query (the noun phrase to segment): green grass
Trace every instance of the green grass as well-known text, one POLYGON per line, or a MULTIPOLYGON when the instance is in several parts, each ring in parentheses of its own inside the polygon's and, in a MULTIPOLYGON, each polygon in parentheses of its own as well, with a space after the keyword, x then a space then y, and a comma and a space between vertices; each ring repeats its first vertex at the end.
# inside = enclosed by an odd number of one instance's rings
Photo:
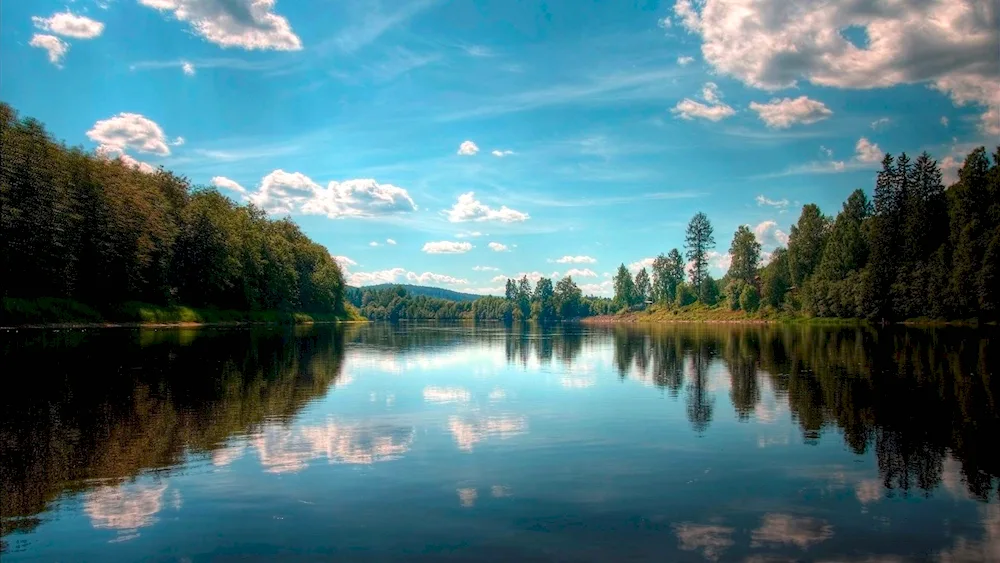
POLYGON ((343 315, 328 313, 312 313, 285 311, 245 311, 214 309, 199 309, 183 306, 162 306, 139 302, 128 302, 100 310, 69 299, 51 298, 26 299, 3 298, 0 320, 0 326, 44 325, 61 324, 115 324, 119 323, 152 325, 159 324, 243 324, 247 323, 294 324, 306 324, 318 322, 352 321, 363 320, 354 307, 348 305, 347 313, 343 315))
POLYGON ((698 303, 679 307, 655 304, 642 311, 622 312, 612 315, 592 318, 592 322, 650 322, 654 323, 671 322, 748 323, 778 322, 783 323, 798 323, 828 325, 854 325, 865 322, 858 319, 816 318, 776 311, 770 308, 765 308, 753 313, 737 310, 735 311, 724 305, 710 306, 698 303))

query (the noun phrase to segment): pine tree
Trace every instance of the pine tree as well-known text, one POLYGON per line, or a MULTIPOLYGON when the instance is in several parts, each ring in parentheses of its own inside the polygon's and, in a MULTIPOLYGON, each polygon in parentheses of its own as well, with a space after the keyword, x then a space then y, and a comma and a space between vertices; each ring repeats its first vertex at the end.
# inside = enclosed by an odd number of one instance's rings
POLYGON ((707 217, 704 213, 699 212, 691 220, 688 225, 685 240, 688 260, 692 265, 690 278, 696 294, 700 298, 705 291, 704 283, 708 275, 708 263, 707 254, 715 245, 712 226, 707 217))

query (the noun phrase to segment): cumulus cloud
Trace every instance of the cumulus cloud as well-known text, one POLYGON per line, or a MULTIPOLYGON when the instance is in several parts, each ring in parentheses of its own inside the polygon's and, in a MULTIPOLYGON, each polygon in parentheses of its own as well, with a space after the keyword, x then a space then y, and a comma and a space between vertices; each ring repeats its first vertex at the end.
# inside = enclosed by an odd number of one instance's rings
POLYGON ((678 102, 671 112, 683 119, 690 120, 696 118, 701 118, 716 122, 736 114, 734 109, 720 100, 722 96, 716 84, 709 82, 702 87, 702 99, 708 103, 703 103, 687 98, 678 102))
POLYGON ((46 19, 38 16, 31 17, 36 28, 67 37, 79 39, 92 39, 100 36, 104 29, 104 23, 83 16, 79 16, 68 11, 60 13, 56 13, 46 19))
POLYGON ((479 147, 475 143, 470 140, 465 140, 467 141, 462 142, 457 152, 458 155, 469 156, 476 155, 479 151, 479 147))
POLYGON ((828 118, 833 112, 821 102, 811 99, 806 96, 800 96, 796 98, 775 98, 767 103, 750 102, 750 109, 758 113, 761 120, 769 127, 777 129, 787 128, 794 124, 811 124, 828 118))
POLYGON ((568 263, 575 264, 592 264, 598 262, 595 258, 588 256, 573 256, 567 255, 562 257, 555 260, 556 263, 564 264, 568 263))
POLYGON ((56 66, 60 66, 63 58, 69 49, 69 45, 57 37, 46 34, 34 34, 28 45, 32 47, 44 49, 47 52, 49 61, 56 66))
POLYGON ((196 72, 195 68, 193 64, 189 62, 183 62, 181 66, 183 73, 188 76, 193 76, 196 72))
POLYGON ((761 194, 755 198, 758 206, 769 206, 777 208, 786 208, 789 204, 788 199, 783 198, 779 200, 773 200, 768 198, 761 194))
POLYGON ((585 284, 579 284, 579 288, 584 295, 603 296, 609 296, 613 294, 613 283, 610 279, 599 283, 585 284))
POLYGON ((861 137, 858 141, 855 148, 857 161, 869 163, 882 161, 884 154, 877 144, 870 142, 866 137, 861 137))
POLYGON ((507 280, 507 276, 503 275, 496 275, 498 276, 494 276, 491 278, 491 282, 503 282, 507 280))
POLYGON ((156 168, 145 162, 140 161, 125 153, 122 148, 109 145, 101 145, 95 150, 97 157, 107 160, 117 160, 125 166, 147 174, 152 174, 156 172, 156 168))
POLYGON ((231 179, 221 176, 212 177, 211 183, 213 186, 243 194, 247 194, 247 190, 243 186, 231 179))
POLYGON ((165 12, 171 12, 177 20, 187 22, 195 33, 208 41, 225 48, 236 47, 248 50, 273 50, 292 51, 302 49, 301 39, 292 31, 287 19, 274 13, 275 0, 139 0, 140 4, 165 12))
POLYGON ((563 275, 570 277, 598 277, 598 274, 588 268, 581 269, 573 268, 569 270, 563 275))
POLYGON ((324 188, 302 173, 296 172, 292 173, 277 169, 263 178, 257 191, 250 194, 250 201, 271 213, 295 213, 325 215, 330 218, 357 217, 369 217, 411 212, 418 208, 405 189, 388 184, 380 184, 373 179, 354 179, 341 182, 332 181, 324 188))
POLYGON ((370 247, 377 247, 381 244, 380 243, 376 241, 372 241, 368 243, 370 247))
POLYGON ((753 230, 756 238, 759 243, 764 246, 788 245, 788 234, 779 229, 776 221, 768 220, 758 224, 753 230))
POLYGON ((505 223, 521 222, 530 218, 528 214, 503 206, 499 209, 492 208, 475 199, 474 192, 468 192, 459 196, 457 201, 452 208, 447 211, 448 220, 452 222, 483 221, 497 221, 505 223))
POLYGON ((495 252, 503 252, 508 251, 508 246, 504 244, 496 242, 488 242, 488 247, 495 252))
POLYGON ((631 263, 627 266, 630 271, 634 273, 644 268, 648 270, 651 268, 655 258, 651 257, 648 257, 631 263))
POLYGON ((89 138, 104 147, 116 149, 122 152, 128 149, 133 149, 139 152, 157 154, 163 156, 169 155, 170 151, 166 137, 161 127, 153 121, 140 114, 130 113, 121 113, 111 118, 97 121, 92 128, 86 133, 89 138))
POLYGON ((341 270, 346 271, 349 267, 356 266, 357 262, 346 256, 332 255, 333 260, 340 266, 341 270))
POLYGON ((789 2, 782 0, 677 0, 673 11, 688 31, 702 37, 702 56, 717 72, 737 78, 750 86, 772 91, 795 86, 800 79, 821 86, 850 89, 886 88, 901 84, 925 83, 949 96, 956 105, 976 104, 987 109, 982 118, 983 131, 1000 133, 1000 70, 995 63, 1000 37, 996 4, 979 0, 902 0, 890 4, 862 2, 789 2), (862 27, 867 39, 860 47, 843 34, 842 29, 862 27))
MULTIPOLYGON (((467 280, 444 274, 429 272, 420 273, 409 271, 400 267, 369 272, 353 272, 346 275, 348 284, 354 286, 375 285, 389 283, 397 283, 402 280, 417 284, 445 284, 449 285, 468 284, 467 280)), ((339 259, 347 257, 333 257, 341 264, 339 259)), ((349 265, 354 265, 354 261, 349 261, 349 265)), ((347 269, 343 263, 342 268, 347 269)))
POLYGON ((421 251, 431 254, 459 254, 467 252, 472 249, 472 245, 467 242, 441 241, 435 242, 426 242, 421 251))
POLYGON ((686 66, 693 62, 694 58, 690 56, 681 56, 677 58, 677 63, 681 66, 686 66))

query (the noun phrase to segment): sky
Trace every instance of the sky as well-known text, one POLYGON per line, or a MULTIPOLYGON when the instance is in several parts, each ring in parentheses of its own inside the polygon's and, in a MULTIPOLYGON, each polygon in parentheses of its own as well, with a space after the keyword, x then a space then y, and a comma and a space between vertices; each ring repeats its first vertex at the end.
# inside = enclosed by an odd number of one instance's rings
POLYGON ((35 0, 3 3, 0 21, 0 99, 44 123, 56 138, 150 172, 160 166, 185 176, 196 186, 214 186, 237 202, 252 202, 277 217, 290 216, 342 264, 349 284, 412 283, 502 295, 505 277, 572 276, 587 294, 611 295, 611 277, 620 263, 636 270, 674 247, 683 248, 685 225, 696 212, 706 212, 715 229, 712 275, 724 275, 733 231, 749 224, 768 253, 784 243, 804 203, 815 203, 831 217, 854 189, 870 192, 883 154, 931 152, 951 179, 969 149, 1000 143, 1000 6, 993 0, 855 0, 840 2, 790 2, 782 0, 583 1, 579 0, 341 0, 35 0))

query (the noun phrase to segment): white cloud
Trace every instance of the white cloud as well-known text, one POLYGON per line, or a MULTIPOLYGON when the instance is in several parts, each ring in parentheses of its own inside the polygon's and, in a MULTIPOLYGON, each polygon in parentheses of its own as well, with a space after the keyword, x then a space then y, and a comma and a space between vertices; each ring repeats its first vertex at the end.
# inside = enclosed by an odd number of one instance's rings
POLYGON ((595 258, 588 256, 571 256, 567 255, 562 257, 555 260, 556 263, 564 264, 568 263, 575 264, 592 264, 598 262, 595 258))
POLYGON ((821 145, 819 150, 829 158, 832 158, 833 154, 833 150, 826 147, 821 145))
POLYGON ((181 146, 185 144, 186 140, 183 136, 179 136, 175 138, 175 139, 171 144, 174 146, 181 146))
POLYGON ((476 200, 473 192, 468 192, 459 196, 458 200, 451 209, 446 212, 450 222, 483 221, 499 221, 505 223, 525 221, 530 218, 528 214, 503 206, 499 209, 494 209, 476 200))
POLYGON ((346 256, 336 255, 332 255, 333 260, 340 266, 341 270, 346 272, 349 267, 357 265, 357 262, 353 260, 346 256))
POLYGON ((568 277, 598 277, 598 274, 590 269, 586 268, 582 269, 573 268, 568 270, 564 275, 568 277))
POLYGON ((30 46, 43 49, 47 51, 49 61, 56 66, 61 66, 62 59, 69 49, 69 45, 57 37, 45 34, 34 34, 29 43, 30 46))
POLYGON ((301 39, 292 31, 287 19, 274 13, 275 0, 139 0, 140 4, 165 12, 171 12, 180 21, 188 22, 195 33, 203 38, 224 48, 237 47, 249 50, 277 50, 290 51, 302 49, 301 39))
POLYGON ((677 58, 677 63, 681 66, 686 66, 690 64, 694 61, 694 58, 690 56, 681 56, 677 58))
POLYGON ((553 276, 548 276, 541 272, 535 271, 530 272, 521 272, 512 277, 517 280, 523 279, 521 278, 526 277, 533 283, 537 283, 541 278, 548 277, 555 277, 553 276))
POLYGON ((499 268, 490 266, 475 266, 471 269, 474 271, 481 271, 485 272, 494 271, 499 271, 499 268))
POLYGON ((48 18, 44 18, 37 16, 32 17, 33 24, 39 29, 67 37, 79 39, 92 39, 100 36, 104 29, 104 23, 82 16, 77 16, 67 11, 54 14, 48 18))
POLYGON ((220 188, 229 190, 243 194, 247 194, 247 190, 240 184, 228 178, 220 176, 217 176, 212 178, 211 182, 213 186, 220 188))
POLYGON ((389 238, 387 239, 386 240, 386 244, 391 245, 395 245, 398 243, 393 239, 389 238))
POLYGON ((703 86, 702 97, 708 104, 703 103, 687 98, 677 103, 671 112, 683 119, 690 120, 696 118, 701 118, 716 122, 736 114, 734 109, 720 100, 722 96, 716 84, 709 82, 703 86))
POLYGON ((422 249, 423 252, 431 254, 459 254, 467 252, 472 249, 472 245, 467 242, 441 241, 425 243, 422 249))
POLYGON ((578 286, 584 295, 609 296, 613 294, 613 283, 610 279, 599 283, 587 284, 581 284, 578 286))
POLYGON ((940 119, 940 124, 941 122, 942 126, 947 127, 949 126, 949 120, 947 116, 942 116, 940 119))
POLYGON ((514 154, 514 151, 510 150, 494 150, 490 152, 493 156, 500 157, 500 158, 514 154))
POLYGON ((457 289, 464 293, 469 293, 481 295, 502 295, 505 291, 505 286, 495 286, 491 287, 464 287, 457 289))
POLYGON ((866 162, 866 163, 877 162, 883 158, 884 154, 877 144, 870 142, 866 137, 861 137, 858 141, 855 148, 857 161, 866 162))
POLYGON ((381 244, 376 241, 372 241, 368 243, 370 247, 377 247, 381 244))
POLYGON ((432 283, 453 285, 458 284, 469 284, 468 280, 461 278, 457 278, 449 275, 426 272, 419 274, 412 272, 406 272, 406 280, 418 284, 423 284, 432 283))
MULTIPOLYGON (((400 267, 390 269, 370 272, 354 272, 346 275, 348 284, 354 286, 375 285, 387 283, 397 283, 403 280, 417 284, 445 284, 449 285, 468 284, 467 280, 443 274, 428 272, 418 273, 410 271, 400 267)), ((342 269, 346 269, 346 265, 356 265, 353 261, 343 263, 338 259, 343 257, 333 257, 341 265, 342 269)))
POLYGON ((130 148, 144 153, 152 153, 164 156, 171 154, 164 132, 158 124, 142 115, 133 113, 121 113, 116 116, 108 119, 97 121, 87 135, 92 140, 104 146, 116 149, 122 152, 130 148))
POLYGON ((482 236, 482 232, 474 231, 472 232, 459 233, 455 234, 456 238, 477 237, 478 237, 482 236))
POLYGON ((794 124, 811 124, 828 118, 833 112, 822 103, 804 96, 800 96, 796 98, 775 98, 765 104, 754 102, 750 102, 750 109, 758 113, 761 120, 769 127, 778 129, 787 128, 794 124))
POLYGON ((479 148, 473 141, 467 140, 460 144, 460 146, 457 152, 458 155, 469 156, 475 155, 479 152, 479 148))
POLYGON ((677 0, 673 11, 689 31, 702 37, 702 57, 719 73, 733 76, 748 85, 771 91, 795 86, 800 79, 821 86, 849 89, 887 88, 900 84, 925 83, 950 96, 955 105, 977 104, 987 109, 982 118, 984 132, 1000 131, 1000 73, 995 62, 1000 33, 993 4, 979 0, 901 0, 891 3, 849 2, 789 2, 785 0, 677 0), (862 28, 867 40, 858 47, 841 32, 849 27, 862 28))
POLYGON ((195 68, 193 64, 189 62, 183 62, 181 66, 183 73, 188 76, 193 76, 196 72, 195 68))
POLYGON ((651 268, 655 258, 651 257, 647 257, 635 262, 629 264, 628 268, 633 274, 644 268, 648 270, 651 268))
POLYGON ((373 179, 353 179, 342 182, 330 181, 325 189, 300 172, 291 173, 278 169, 263 178, 257 191, 249 195, 252 202, 271 213, 295 213, 325 215, 330 218, 355 217, 369 217, 414 211, 418 208, 405 189, 388 184, 380 184, 373 179))
POLYGON ((773 200, 768 198, 761 194, 755 198, 758 206, 769 206, 777 208, 786 208, 789 204, 789 200, 784 198, 779 200, 773 200))
POLYGON ((491 278, 491 282, 504 282, 508 279, 507 276, 503 275, 496 275, 498 276, 494 276, 491 278))
POLYGON ((488 242, 488 247, 492 250, 496 252, 504 252, 508 250, 508 246, 504 244, 496 242, 488 242))
POLYGON ((657 24, 659 28, 666 29, 670 29, 672 26, 672 22, 669 15, 658 20, 657 24))
POLYGON ((777 223, 771 219, 758 224, 753 229, 755 237, 760 244, 764 246, 776 246, 788 244, 788 235, 779 229, 777 223))
POLYGON ((871 123, 871 127, 873 130, 877 130, 881 128, 890 123, 890 119, 886 117, 883 117, 876 120, 871 123))
POLYGON ((143 173, 152 174, 156 172, 156 168, 145 162, 139 161, 127 154, 123 153, 117 157, 124 165, 137 170, 143 173))

